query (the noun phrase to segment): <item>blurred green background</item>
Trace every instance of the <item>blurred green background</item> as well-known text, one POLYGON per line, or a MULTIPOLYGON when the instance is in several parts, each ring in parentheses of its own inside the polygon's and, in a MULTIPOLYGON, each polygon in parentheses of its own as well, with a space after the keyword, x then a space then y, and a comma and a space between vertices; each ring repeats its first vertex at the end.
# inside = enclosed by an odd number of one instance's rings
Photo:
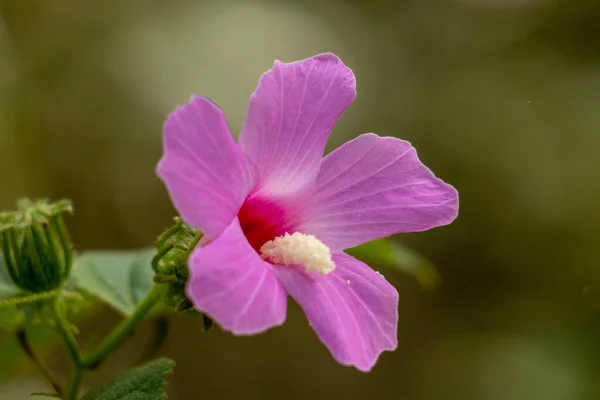
MULTIPOLYGON (((411 140, 423 160, 437 175, 457 187, 461 196, 460 216, 454 224, 424 233, 398 236, 400 241, 430 258, 442 276, 443 284, 436 292, 425 291, 413 278, 395 271, 384 272, 400 292, 399 348, 395 353, 384 353, 374 371, 366 375, 336 364, 311 330, 298 306, 291 304, 287 323, 260 336, 237 338, 216 329, 202 334, 202 320, 173 317, 170 335, 160 353, 177 360, 176 373, 170 377, 169 399, 345 399, 484 400, 559 400, 600 398, 600 268, 597 262, 600 236, 600 158, 600 2, 592 0, 305 0, 290 1, 28 0, 0 0, 0 209, 12 208, 18 196, 72 198, 77 212, 67 222, 79 249, 130 248, 148 245, 176 214, 154 169, 161 154, 161 128, 166 115, 195 92, 210 97, 225 109, 231 129, 237 134, 259 75, 272 66, 273 60, 292 61, 327 51, 336 52, 357 75, 358 98, 335 127, 329 150, 365 131, 411 140)), ((26 399, 30 391, 44 389, 28 362, 7 366, 11 343, 0 348, 0 399, 26 399)), ((128 367, 142 348, 153 327, 147 322, 136 335, 92 380, 102 381, 128 367)), ((108 330, 119 316, 107 309, 100 316, 80 326, 83 343, 108 330)), ((60 351, 46 349, 46 362, 59 369, 64 367, 60 351)))

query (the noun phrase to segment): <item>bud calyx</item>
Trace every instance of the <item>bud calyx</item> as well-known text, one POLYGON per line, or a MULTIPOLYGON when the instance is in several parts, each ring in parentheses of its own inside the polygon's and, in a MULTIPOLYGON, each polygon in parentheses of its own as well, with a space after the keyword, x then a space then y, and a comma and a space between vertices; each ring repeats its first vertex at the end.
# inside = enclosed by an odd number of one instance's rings
POLYGON ((1 250, 9 275, 16 286, 29 293, 39 293, 53 290, 59 288, 69 276, 72 262, 72 244, 62 218, 62 213, 72 213, 73 209, 70 201, 66 200, 51 203, 46 200, 33 201, 26 199, 18 201, 18 211, 0 212, 0 238, 1 250))

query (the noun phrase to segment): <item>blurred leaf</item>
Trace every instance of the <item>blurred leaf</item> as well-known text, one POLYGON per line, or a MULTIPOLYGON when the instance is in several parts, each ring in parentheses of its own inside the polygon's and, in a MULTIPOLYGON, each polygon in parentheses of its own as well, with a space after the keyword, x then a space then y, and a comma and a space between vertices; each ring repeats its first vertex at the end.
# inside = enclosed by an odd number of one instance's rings
MULTIPOLYGON (((2 255, 0 253, 0 302, 5 301, 0 307, 0 328, 9 331, 15 331, 28 322, 27 329, 31 344, 39 352, 53 347, 58 340, 51 327, 47 325, 36 324, 39 320, 36 306, 23 301, 19 304, 12 304, 13 299, 21 300, 28 298, 19 293, 19 289, 13 285, 8 274, 2 255)), ((22 371, 29 361, 26 356, 21 350, 15 337, 11 332, 6 332, 6 336, 0 337, 0 352, 2 359, 0 366, 0 378, 8 378, 22 371)), ((82 317, 90 315, 96 304, 90 299, 86 298, 71 289, 62 291, 62 298, 66 305, 67 315, 70 320, 77 320, 82 317)))
MULTIPOLYGON (((1 318, 11 315, 7 310, 12 310, 16 319, 10 326, 13 331, 27 323, 26 327, 30 342, 39 356, 43 357, 43 354, 49 352, 60 340, 50 325, 37 323, 41 319, 32 315, 35 309, 26 303, 25 305, 0 308, 0 327, 3 326, 1 318), (28 314, 31 318, 25 318, 28 314)), ((21 350, 12 332, 7 332, 6 336, 0 337, 0 352, 2 356, 0 364, 0 379, 4 379, 22 372, 25 366, 30 362, 26 356, 21 350)), ((66 290, 61 294, 68 320, 74 322, 80 322, 92 316, 99 308, 99 303, 93 299, 84 297, 80 294, 71 290, 66 290)))
MULTIPOLYGON (((12 282, 5 265, 3 255, 0 253, 0 302, 14 297, 19 294, 19 290, 12 282)), ((5 305, 0 307, 0 328, 13 329, 22 321, 22 315, 15 305, 5 305)))
POLYGON ((0 328, 8 330, 13 330, 17 328, 24 320, 23 315, 15 306, 5 306, 0 308, 0 328))
POLYGON ((93 251, 84 253, 75 259, 73 269, 73 276, 76 287, 97 297, 125 315, 131 314, 152 288, 154 272, 151 267, 151 262, 156 250, 153 247, 130 251, 93 251))
POLYGON ((5 264, 3 255, 0 252, 0 300, 8 299, 15 296, 19 294, 19 290, 12 282, 5 264))
POLYGON ((166 375, 172 372, 175 362, 169 359, 162 358, 153 361, 129 371, 122 376, 107 384, 91 391, 80 400, 84 400, 159 400, 167 398, 164 389, 166 385, 166 375))
MULTIPOLYGON (((138 301, 146 295, 152 285, 152 270, 150 266, 153 250, 147 249, 139 251, 127 252, 89 252, 75 258, 72 278, 61 294, 69 321, 77 321, 90 316, 98 309, 97 297, 125 314, 134 309, 138 301), (74 289, 83 289, 84 293, 89 293, 94 296, 84 296, 74 289)), ((53 347, 56 343, 57 339, 49 326, 31 324, 39 321, 34 304, 23 303, 18 305, 8 304, 0 305, 0 329, 15 330, 28 321, 28 333, 33 346, 39 351, 53 347)), ((0 377, 9 377, 21 371, 27 360, 20 350, 14 337, 10 335, 0 338, 0 352, 2 359, 0 366, 0 377)), ((12 283, 0 254, 0 301, 25 298, 12 283)))
POLYGON ((75 322, 92 315, 101 308, 98 306, 100 305, 96 298, 90 296, 86 296, 75 289, 75 288, 71 287, 64 290, 61 294, 63 303, 65 303, 64 308, 68 320, 75 322))
POLYGON ((39 307, 35 303, 55 296, 60 294, 66 305, 66 309, 69 317, 73 318, 78 317, 84 312, 89 311, 93 305, 92 299, 86 299, 80 294, 74 291, 70 283, 61 291, 55 291, 32 294, 23 294, 11 281, 7 271, 2 255, 0 253, 0 328, 11 330, 15 330, 27 320, 30 322, 34 322, 38 321, 37 315, 39 307))
MULTIPOLYGON (((8 334, 0 339, 0 354, 2 354, 2 361, 0 364, 0 379, 5 379, 24 371, 25 364, 30 362, 26 356, 21 350, 14 334, 8 334)), ((56 344, 60 340, 51 326, 38 324, 27 328, 30 343, 35 349, 38 355, 43 357, 43 353, 56 344)))
POLYGON ((9 274, 2 254, 0 252, 0 328, 10 330, 14 330, 24 322, 24 316, 22 310, 18 308, 18 304, 22 304, 39 300, 39 296, 35 295, 31 296, 24 296, 19 289, 13 284, 9 274))
POLYGON ((379 265, 388 268, 393 268, 403 272, 414 277, 423 288, 429 290, 435 290, 441 285, 441 277, 433 264, 428 260, 419 254, 404 246, 388 238, 384 238, 373 241, 364 244, 348 250, 347 253, 355 257, 368 264, 379 265))

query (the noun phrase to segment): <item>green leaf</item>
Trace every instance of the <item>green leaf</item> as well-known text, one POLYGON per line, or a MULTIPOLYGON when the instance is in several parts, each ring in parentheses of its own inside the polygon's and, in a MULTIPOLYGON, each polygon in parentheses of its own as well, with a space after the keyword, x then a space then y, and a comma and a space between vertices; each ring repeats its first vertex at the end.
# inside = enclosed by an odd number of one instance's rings
POLYGON ((72 274, 76 287, 97 297, 123 314, 127 315, 131 314, 152 288, 154 272, 151 266, 152 259, 156 251, 153 247, 130 251, 94 251, 86 252, 75 258, 72 274))
POLYGON ((64 289, 59 289, 54 291, 31 294, 22 293, 12 282, 8 273, 1 252, 0 255, 0 328, 8 330, 15 330, 27 321, 33 322, 36 318, 37 308, 37 304, 32 304, 59 295, 66 304, 66 308, 70 317, 79 317, 81 314, 90 310, 93 304, 90 300, 85 298, 73 290, 72 283, 68 282, 64 289))
MULTIPOLYGON (((18 315, 17 323, 10 325, 11 330, 24 327, 27 331, 31 345, 41 357, 49 353, 60 343, 60 337, 55 334, 54 328, 47 324, 36 323, 41 321, 39 315, 35 315, 30 304, 25 304, 18 307, 0 307, 0 327, 2 327, 1 316, 8 315, 7 310, 11 310, 18 315)), ((20 348, 14 334, 10 331, 0 336, 0 351, 2 362, 0 362, 0 380, 24 373, 32 367, 30 361, 20 348)), ((90 318, 100 309, 99 302, 83 297, 79 294, 70 290, 65 290, 61 295, 61 300, 64 304, 68 321, 81 322, 90 318)))
POLYGON ((122 376, 107 384, 91 391, 80 400, 159 400, 166 399, 166 394, 164 390, 166 383, 166 375, 172 372, 175 362, 169 359, 163 358, 153 361, 129 371, 122 376))
POLYGON ((60 294, 66 304, 65 308, 70 316, 77 317, 82 313, 90 310, 94 303, 73 290, 73 286, 100 299, 124 314, 130 314, 149 291, 152 286, 153 273, 150 262, 156 250, 150 248, 134 251, 87 252, 75 258, 72 275, 64 290, 32 294, 24 294, 12 283, 3 258, 0 253, 0 329, 15 330, 26 322, 35 319, 35 302, 53 297, 60 294))
POLYGON ((24 321, 24 317, 20 310, 15 306, 5 306, 0 308, 0 328, 8 330, 14 330, 24 321))
POLYGON ((383 267, 396 269, 414 277, 423 288, 429 290, 435 290, 441 285, 441 277, 433 264, 421 255, 389 238, 383 238, 360 245, 347 251, 351 255, 368 264, 375 265, 380 265, 383 267))

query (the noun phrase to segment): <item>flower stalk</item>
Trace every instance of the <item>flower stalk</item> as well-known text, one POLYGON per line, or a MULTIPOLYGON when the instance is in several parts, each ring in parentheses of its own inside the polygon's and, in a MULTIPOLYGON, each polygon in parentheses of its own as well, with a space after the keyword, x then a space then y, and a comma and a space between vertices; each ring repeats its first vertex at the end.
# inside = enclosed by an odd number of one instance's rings
MULTIPOLYGON (((152 267, 157 274, 155 278, 155 283, 151 290, 133 312, 116 327, 94 348, 85 353, 81 353, 67 321, 63 316, 57 295, 53 304, 53 313, 56 327, 67 347, 72 364, 72 371, 64 392, 64 400, 76 400, 79 394, 83 378, 85 372, 98 368, 131 334, 135 329, 148 315, 162 299, 166 297, 166 292, 172 292, 173 283, 179 284, 182 278, 187 278, 186 262, 187 258, 200 239, 201 234, 182 223, 180 219, 176 219, 176 224, 161 235, 157 243, 157 253, 152 262, 152 267), (161 282, 161 278, 172 277, 161 282)), ((62 230, 63 234, 66 234, 66 230, 62 230)))
POLYGON ((82 356, 81 365, 84 369, 91 370, 96 368, 112 354, 150 312, 162 297, 163 291, 160 286, 155 284, 151 290, 141 303, 137 307, 134 312, 119 324, 109 335, 105 337, 95 349, 88 353, 82 356))
MULTIPOLYGON (((72 367, 71 373, 64 391, 64 400, 76 400, 80 392, 84 373, 91 370, 95 369, 105 361, 123 342, 134 330, 139 324, 151 311, 161 298, 162 290, 158 285, 155 285, 145 298, 138 306, 132 314, 124 320, 92 350, 87 353, 82 354, 69 324, 63 316, 59 296, 54 299, 52 309, 56 328, 67 348, 72 367)), ((63 391, 59 390, 56 391, 60 395, 63 391)))

